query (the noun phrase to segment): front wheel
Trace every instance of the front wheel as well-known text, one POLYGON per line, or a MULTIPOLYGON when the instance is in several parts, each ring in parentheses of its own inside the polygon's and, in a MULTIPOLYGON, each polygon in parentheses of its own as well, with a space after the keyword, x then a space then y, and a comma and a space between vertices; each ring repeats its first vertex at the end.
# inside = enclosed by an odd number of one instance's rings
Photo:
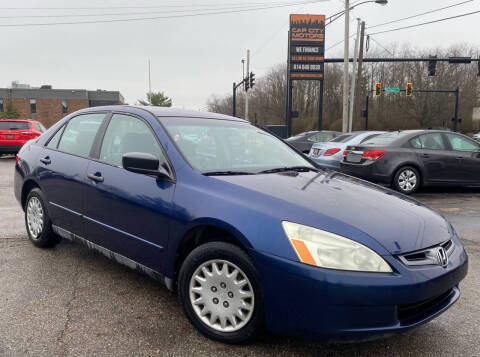
POLYGON ((398 170, 394 177, 393 181, 393 185, 396 190, 404 194, 411 195, 419 189, 421 182, 421 178, 419 173, 417 169, 411 166, 404 166, 398 170))
POLYGON ((198 247, 188 255, 181 267, 178 284, 180 301, 188 318, 197 329, 208 337, 226 343, 243 343, 255 337, 260 330, 263 320, 263 304, 259 278, 254 267, 246 253, 236 246, 222 242, 211 242, 198 247))

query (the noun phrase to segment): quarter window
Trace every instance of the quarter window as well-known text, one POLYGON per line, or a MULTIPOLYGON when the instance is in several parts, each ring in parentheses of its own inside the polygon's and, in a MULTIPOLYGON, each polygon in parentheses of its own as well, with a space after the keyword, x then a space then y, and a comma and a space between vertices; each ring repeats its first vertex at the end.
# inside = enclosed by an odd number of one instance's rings
POLYGON ((46 145, 48 148, 57 149, 58 143, 62 134, 64 127, 61 128, 61 129, 57 131, 55 135, 51 138, 47 145, 46 145))
POLYGON ((410 140, 411 147, 418 149, 437 150, 446 150, 446 148, 440 133, 432 133, 430 134, 426 134, 418 136, 410 140))
POLYGON ((476 152, 480 151, 480 145, 477 143, 473 141, 459 135, 453 134, 446 134, 448 140, 453 150, 459 151, 476 152))
POLYGON ((98 130, 105 116, 105 113, 97 113, 93 114, 88 114, 76 116, 69 121, 65 129, 58 146, 58 150, 81 156, 88 156, 90 152, 92 145, 98 130))
POLYGON ((148 153, 153 155, 160 160, 161 164, 164 160, 162 150, 153 133, 146 123, 142 120, 131 116, 119 114, 114 114, 109 124, 104 137, 100 153, 100 160, 106 163, 116 166, 122 167, 122 156, 127 153, 134 152, 148 153))

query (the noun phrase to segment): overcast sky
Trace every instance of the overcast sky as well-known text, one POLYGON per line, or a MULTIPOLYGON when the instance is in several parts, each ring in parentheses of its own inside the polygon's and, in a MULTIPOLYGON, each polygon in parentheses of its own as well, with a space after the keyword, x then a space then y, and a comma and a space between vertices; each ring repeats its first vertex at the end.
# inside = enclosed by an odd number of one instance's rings
MULTIPOLYGON (((0 30, 2 41, 0 56, 0 87, 5 87, 15 80, 35 86, 50 84, 55 88, 74 88, 119 90, 131 105, 148 90, 147 69, 147 57, 151 60, 152 91, 163 91, 173 99, 174 106, 192 109, 204 109, 207 100, 212 94, 223 95, 231 91, 232 82, 241 80, 242 72, 241 58, 245 58, 247 47, 252 51, 252 69, 259 77, 272 66, 285 61, 287 41, 288 17, 289 13, 306 13, 330 15, 341 10, 344 2, 340 0, 332 0, 272 9, 216 15, 126 22, 26 27, 6 27, 1 25, 14 24, 82 21, 189 14, 192 10, 201 8, 216 11, 234 7, 266 7, 265 3, 300 3, 306 0, 248 0, 244 2, 228 0, 118 0, 0 0, 0 30), (24 9, 28 7, 60 7, 64 8, 97 7, 96 9, 24 9), (128 16, 92 16, 94 15, 128 13, 128 16), (92 15, 79 17, 64 17, 77 14, 92 15), (45 18, 40 15, 55 15, 61 17, 45 18), (19 17, 27 15, 38 16, 34 18, 19 17), (141 11, 148 15, 136 15, 141 11), (6 9, 14 7, 22 9, 6 9)), ((480 46, 480 13, 466 17, 412 29, 377 35, 373 37, 383 45, 408 43, 419 48, 447 47, 462 42, 480 46)), ((352 13, 351 33, 356 31, 354 19, 360 16, 369 26, 462 2, 462 0, 390 0, 386 7, 371 3, 359 6, 352 13)), ((457 7, 393 24, 369 30, 373 32, 480 10, 480 0, 475 0, 457 7)), ((326 29, 326 48, 343 39, 344 20, 342 17, 326 29)), ((326 57, 343 57, 343 44, 327 51, 326 57)))

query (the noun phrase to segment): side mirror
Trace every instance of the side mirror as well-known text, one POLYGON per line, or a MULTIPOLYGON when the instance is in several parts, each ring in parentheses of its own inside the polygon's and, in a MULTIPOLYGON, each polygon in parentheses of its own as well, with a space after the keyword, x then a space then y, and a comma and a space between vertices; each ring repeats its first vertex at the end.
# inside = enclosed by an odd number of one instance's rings
POLYGON ((123 168, 129 171, 142 174, 154 176, 170 180, 171 178, 168 172, 159 163, 159 159, 153 155, 148 153, 134 152, 129 153, 125 153, 122 157, 122 164, 123 168))

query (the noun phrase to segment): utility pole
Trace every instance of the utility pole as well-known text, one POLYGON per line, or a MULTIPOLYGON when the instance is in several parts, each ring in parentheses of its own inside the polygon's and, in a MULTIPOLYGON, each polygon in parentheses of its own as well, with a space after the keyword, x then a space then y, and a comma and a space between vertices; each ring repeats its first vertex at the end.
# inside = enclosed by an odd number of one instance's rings
POLYGON ((356 77, 356 68, 357 62, 358 46, 360 38, 360 32, 361 22, 360 18, 357 18, 357 33, 355 42, 354 53, 352 73, 352 76, 350 92, 349 115, 348 127, 348 131, 351 132, 352 130, 353 112, 355 99, 356 77))
POLYGON ((148 78, 149 88, 148 97, 148 101, 151 105, 151 92, 152 94, 151 85, 151 71, 150 60, 148 57, 148 78))
POLYGON ((456 95, 455 102, 455 111, 453 120, 454 122, 453 131, 456 132, 457 130, 458 120, 459 122, 458 115, 459 95, 459 87, 456 87, 455 92, 455 97, 456 95))
MULTIPOLYGON (((363 65, 364 47, 365 27, 365 23, 363 20, 361 24, 360 37, 360 42, 358 62, 357 83, 355 90, 355 98, 359 98, 361 89, 364 85, 363 78, 363 65)), ((360 113, 360 102, 358 99, 354 104, 354 112, 353 119, 358 121, 361 116, 360 113)), ((352 126, 353 128, 353 123, 352 126)))
POLYGON ((232 106, 232 116, 235 117, 236 117, 236 84, 234 81, 233 85, 233 89, 232 106))
MULTIPOLYGON (((248 91, 246 91, 245 94, 245 120, 249 121, 249 117, 248 108, 249 110, 248 103, 249 96, 248 95, 248 91)), ((247 50, 246 69, 247 76, 249 75, 250 71, 250 50, 247 50)))
POLYGON ((343 106, 342 129, 343 132, 347 132, 348 128, 348 88, 349 82, 348 84, 349 66, 349 20, 350 2, 349 0, 345 0, 345 22, 344 45, 344 71, 343 75, 344 79, 343 88, 343 106))

